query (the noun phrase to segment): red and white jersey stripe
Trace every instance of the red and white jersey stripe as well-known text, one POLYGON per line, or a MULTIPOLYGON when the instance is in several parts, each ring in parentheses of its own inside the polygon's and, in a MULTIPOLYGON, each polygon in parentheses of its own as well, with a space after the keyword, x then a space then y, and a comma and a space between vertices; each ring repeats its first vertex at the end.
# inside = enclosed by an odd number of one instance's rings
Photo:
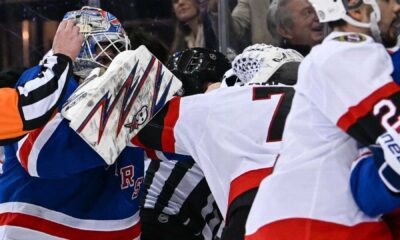
POLYGON ((26 136, 21 140, 18 143, 17 158, 21 164, 29 174, 31 176, 38 177, 37 164, 40 151, 47 142, 59 125, 63 119, 60 113, 57 114, 51 121, 47 123, 47 125, 37 130, 26 136))
POLYGON ((10 202, 0 204, 0 239, 7 238, 11 236, 18 236, 18 239, 116 239, 134 239, 140 237, 140 230, 139 213, 125 219, 109 220, 80 219, 69 216, 58 211, 54 211, 43 207, 32 204, 20 202, 10 202))
POLYGON ((281 118, 285 118, 290 106, 293 95, 293 88, 281 85, 275 86, 248 86, 217 89, 209 93, 196 95, 188 97, 172 99, 164 109, 139 134, 134 143, 143 145, 150 148, 192 156, 203 171, 212 193, 221 211, 222 215, 226 215, 229 205, 240 195, 247 191, 258 187, 261 181, 271 172, 281 145, 281 134, 279 126, 271 128, 276 123, 284 124, 281 118))
POLYGON ((383 46, 374 42, 369 36, 360 36, 360 42, 340 41, 345 33, 334 32, 327 37, 321 45, 315 47, 301 64, 296 92, 283 136, 283 148, 272 175, 263 181, 251 210, 246 227, 246 240, 263 239, 320 240, 367 239, 391 239, 386 225, 381 222, 379 217, 368 217, 357 206, 352 197, 350 189, 350 179, 351 167, 358 155, 358 143, 373 144, 378 136, 384 132, 381 122, 381 115, 377 116, 373 113, 374 106, 383 99, 388 99, 398 106, 399 87, 393 84, 390 76, 393 69, 390 58, 383 46))

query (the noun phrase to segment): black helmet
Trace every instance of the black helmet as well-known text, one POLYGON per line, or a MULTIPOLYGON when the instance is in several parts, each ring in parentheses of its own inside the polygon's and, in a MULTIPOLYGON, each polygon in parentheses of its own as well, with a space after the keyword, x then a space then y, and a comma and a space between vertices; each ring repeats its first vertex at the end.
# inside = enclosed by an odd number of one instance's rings
POLYGON ((184 96, 196 94, 205 92, 207 88, 208 83, 220 82, 224 74, 231 66, 229 60, 221 53, 216 51, 203 48, 193 48, 174 53, 167 63, 167 68, 182 81, 183 85, 184 96))

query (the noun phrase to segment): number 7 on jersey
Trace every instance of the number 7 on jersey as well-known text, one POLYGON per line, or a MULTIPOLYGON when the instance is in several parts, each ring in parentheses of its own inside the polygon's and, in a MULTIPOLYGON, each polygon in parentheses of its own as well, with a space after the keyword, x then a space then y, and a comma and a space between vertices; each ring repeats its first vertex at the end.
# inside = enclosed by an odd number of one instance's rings
POLYGON ((294 89, 291 87, 274 87, 267 86, 263 87, 253 87, 253 101, 266 100, 270 100, 275 97, 280 98, 276 106, 275 106, 274 112, 271 120, 269 124, 266 142, 274 142, 281 141, 286 120, 290 110, 292 101, 294 96, 294 89))

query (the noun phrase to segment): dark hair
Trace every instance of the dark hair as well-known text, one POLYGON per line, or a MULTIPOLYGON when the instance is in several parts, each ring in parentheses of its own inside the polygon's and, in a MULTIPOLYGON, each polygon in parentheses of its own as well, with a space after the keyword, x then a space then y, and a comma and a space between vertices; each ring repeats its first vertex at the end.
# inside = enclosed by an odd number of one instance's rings
POLYGON ((272 75, 268 81, 270 83, 281 83, 287 85, 295 85, 297 81, 298 73, 300 62, 289 62, 284 64, 272 75))
POLYGON ((346 25, 347 23, 347 22, 341 19, 341 20, 334 21, 330 22, 328 22, 328 26, 332 29, 336 27, 341 27, 346 25))

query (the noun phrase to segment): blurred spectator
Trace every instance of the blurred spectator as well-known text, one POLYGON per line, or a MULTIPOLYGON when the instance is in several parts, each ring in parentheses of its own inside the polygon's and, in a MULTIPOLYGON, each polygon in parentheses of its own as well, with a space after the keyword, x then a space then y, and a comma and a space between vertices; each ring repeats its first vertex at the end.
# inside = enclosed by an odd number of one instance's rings
POLYGON ((267 22, 268 30, 276 41, 279 47, 295 49, 303 55, 307 55, 313 46, 321 42, 324 36, 324 25, 319 22, 315 12, 310 3, 306 0, 273 0, 267 12, 267 22))
MULTIPOLYGON (((269 44, 272 43, 273 39, 267 28, 266 18, 267 14, 267 10, 270 4, 270 0, 239 0, 232 12, 230 20, 230 44, 237 52, 241 52, 245 48, 250 45, 258 43, 265 43, 269 44)), ((214 29, 216 29, 218 13, 218 0, 209 0, 209 10, 210 14, 213 18, 214 29)))
POLYGON ((208 2, 210 1, 206 0, 196 0, 199 7, 200 13, 203 14, 207 12, 208 8, 208 2))
POLYGON ((164 64, 166 64, 167 60, 168 60, 169 54, 168 50, 164 43, 158 38, 151 34, 143 31, 131 31, 133 32, 128 32, 128 36, 130 40, 132 49, 136 49, 138 47, 142 45, 146 46, 149 51, 158 59, 164 64))
POLYGON ((211 22, 207 14, 200 14, 200 9, 197 0, 172 0, 173 6, 173 11, 175 15, 177 22, 174 39, 172 46, 171 52, 174 52, 184 50, 188 48, 198 47, 202 47, 210 49, 218 49, 218 44, 216 36, 211 24, 211 22))

